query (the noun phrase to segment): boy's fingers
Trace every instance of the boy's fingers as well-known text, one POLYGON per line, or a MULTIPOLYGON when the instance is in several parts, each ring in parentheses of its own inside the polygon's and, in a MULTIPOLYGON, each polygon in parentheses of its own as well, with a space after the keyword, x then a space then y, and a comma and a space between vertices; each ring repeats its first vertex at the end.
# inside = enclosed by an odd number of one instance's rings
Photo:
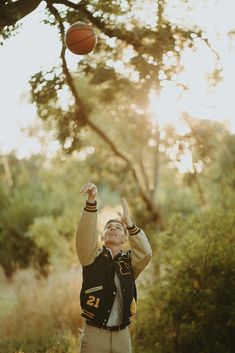
POLYGON ((97 188, 95 184, 91 183, 89 189, 90 191, 91 189, 91 192, 92 196, 96 195, 97 191, 97 188))
POLYGON ((80 191, 80 193, 83 193, 84 191, 84 186, 83 186, 80 191))
POLYGON ((84 184, 80 191, 82 193, 84 193, 88 191, 90 187, 90 183, 85 183, 87 184, 84 184))
POLYGON ((85 186, 86 185, 83 185, 80 190, 80 192, 82 192, 85 186))
POLYGON ((92 192, 92 196, 96 195, 96 188, 94 188, 92 192))
POLYGON ((93 188, 97 188, 96 187, 93 183, 88 183, 87 188, 89 189, 87 190, 92 190, 93 188))

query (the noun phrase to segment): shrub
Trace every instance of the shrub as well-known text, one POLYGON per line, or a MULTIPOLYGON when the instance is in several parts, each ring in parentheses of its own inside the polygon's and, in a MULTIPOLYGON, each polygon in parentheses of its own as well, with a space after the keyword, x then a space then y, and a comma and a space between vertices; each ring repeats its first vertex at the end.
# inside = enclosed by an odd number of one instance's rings
POLYGON ((235 340, 235 239, 234 214, 226 213, 222 210, 214 210, 185 219, 179 215, 172 219, 167 232, 160 234, 156 242, 158 252, 153 259, 155 267, 155 276, 158 275, 157 282, 151 286, 147 298, 139 304, 138 319, 134 334, 135 353, 234 353, 235 340))

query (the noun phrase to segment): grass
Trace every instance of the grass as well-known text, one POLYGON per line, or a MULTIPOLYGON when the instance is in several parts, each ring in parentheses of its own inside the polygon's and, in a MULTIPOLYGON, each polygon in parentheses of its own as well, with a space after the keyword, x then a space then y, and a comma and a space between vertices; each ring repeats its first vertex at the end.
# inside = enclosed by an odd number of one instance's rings
POLYGON ((4 316, 13 308, 16 303, 16 299, 14 298, 8 298, 4 295, 1 292, 0 299, 0 318, 4 316))
POLYGON ((17 302, 15 293, 14 286, 11 282, 7 281, 3 274, 4 273, 0 271, 0 319, 4 316, 15 306, 16 302, 17 302))
POLYGON ((80 314, 80 310, 79 295, 81 283, 81 274, 79 269, 74 269, 64 273, 55 273, 46 279, 37 279, 32 271, 23 271, 17 275, 4 293, 1 293, 0 302, 0 353, 77 353, 79 348, 80 336, 82 321, 80 314), (8 298, 6 294, 11 294, 8 298))

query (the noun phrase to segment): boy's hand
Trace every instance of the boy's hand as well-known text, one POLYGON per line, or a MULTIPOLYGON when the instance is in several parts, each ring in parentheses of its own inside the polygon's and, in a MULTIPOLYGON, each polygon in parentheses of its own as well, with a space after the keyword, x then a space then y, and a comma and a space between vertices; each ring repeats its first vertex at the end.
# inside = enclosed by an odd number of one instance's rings
POLYGON ((88 194, 87 199, 88 202, 94 202, 96 198, 97 190, 97 188, 95 184, 89 182, 85 184, 81 187, 80 193, 83 194, 87 193, 88 194))
POLYGON ((119 212, 118 213, 119 216, 121 220, 127 227, 131 227, 133 224, 133 223, 130 218, 128 207, 128 205, 126 201, 125 197, 122 197, 121 204, 123 211, 123 213, 119 212))

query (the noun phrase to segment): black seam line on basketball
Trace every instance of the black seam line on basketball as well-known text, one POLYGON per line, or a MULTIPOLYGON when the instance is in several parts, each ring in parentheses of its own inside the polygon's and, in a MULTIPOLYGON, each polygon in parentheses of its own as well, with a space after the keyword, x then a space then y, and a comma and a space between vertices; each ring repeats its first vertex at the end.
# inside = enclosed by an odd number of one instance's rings
POLYGON ((91 48, 95 45, 92 43, 89 48, 87 48, 85 52, 80 54, 81 55, 85 55, 90 53, 94 48, 91 48))
MULTIPOLYGON (((78 55, 85 55, 90 53, 94 48, 94 44, 92 43, 89 48, 86 48, 86 51, 81 51, 83 52, 79 51, 79 53, 78 55)), ((73 50, 72 47, 71 50, 73 50)))
POLYGON ((80 54, 82 55, 86 55, 87 54, 95 48, 91 48, 95 45, 92 43, 89 48, 88 47, 85 54, 80 54))
POLYGON ((72 44, 69 44, 69 46, 73 46, 82 42, 92 37, 92 36, 96 36, 93 34, 85 38, 84 39, 72 44))
MULTIPOLYGON (((68 35, 69 35, 69 34, 77 31, 81 29, 81 28, 77 28, 73 30, 72 30, 65 34, 68 35)), ((85 31, 92 31, 94 34, 94 30, 92 30, 89 28, 82 28, 82 30, 85 31)))

